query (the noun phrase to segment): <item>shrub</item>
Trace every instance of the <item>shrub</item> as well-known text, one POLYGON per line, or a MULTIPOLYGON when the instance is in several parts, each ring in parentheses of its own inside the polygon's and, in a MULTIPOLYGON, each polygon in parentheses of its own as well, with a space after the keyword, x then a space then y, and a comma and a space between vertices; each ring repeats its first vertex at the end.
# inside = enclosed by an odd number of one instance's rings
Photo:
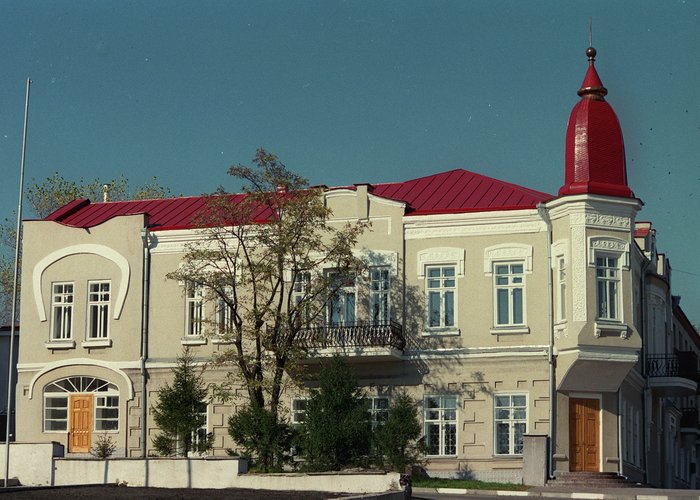
POLYGON ((101 459, 107 459, 115 452, 117 447, 116 442, 112 438, 112 437, 106 434, 102 434, 97 436, 95 443, 90 450, 90 454, 95 457, 101 459))
POLYGON ((337 356, 322 364, 318 377, 319 389, 313 391, 306 407, 305 421, 301 427, 301 456, 307 460, 307 467, 312 470, 338 470, 344 467, 363 464, 369 454, 371 441, 371 427, 366 401, 350 369, 337 356))
POLYGON ((424 442, 421 437, 422 431, 416 406, 412 399, 406 393, 400 393, 393 398, 387 420, 375 429, 374 438, 377 453, 376 460, 379 465, 401 473, 405 472, 406 467, 418 463, 425 450, 424 442))
MULTIPOLYGON (((285 421, 280 421, 278 416, 267 409, 251 404, 230 417, 228 421, 228 431, 233 440, 242 447, 241 455, 246 456, 252 460, 255 467, 264 472, 282 469, 283 465, 291 459, 290 452, 293 435, 293 430, 285 421)), ((238 453, 231 450, 230 454, 238 453)))

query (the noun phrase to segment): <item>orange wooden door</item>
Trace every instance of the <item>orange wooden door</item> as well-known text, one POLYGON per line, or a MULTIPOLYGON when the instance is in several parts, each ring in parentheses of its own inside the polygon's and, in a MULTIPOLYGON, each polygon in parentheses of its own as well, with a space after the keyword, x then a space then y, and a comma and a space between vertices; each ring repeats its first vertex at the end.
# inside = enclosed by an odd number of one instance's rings
POLYGON ((570 471, 586 471, 599 472, 599 401, 595 399, 588 399, 570 398, 569 410, 570 471))
POLYGON ((77 395, 70 397, 70 424, 69 447, 69 452, 76 453, 85 453, 89 452, 91 445, 92 419, 93 409, 93 395, 77 395))

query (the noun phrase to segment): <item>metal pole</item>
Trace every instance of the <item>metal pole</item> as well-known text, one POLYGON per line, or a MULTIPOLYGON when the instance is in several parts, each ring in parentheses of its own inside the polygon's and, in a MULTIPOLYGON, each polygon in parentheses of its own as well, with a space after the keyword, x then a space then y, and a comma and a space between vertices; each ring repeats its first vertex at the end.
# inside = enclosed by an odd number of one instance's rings
POLYGON ((27 77, 23 135, 18 203, 15 251, 15 259, 11 319, 11 326, 8 365, 7 400, 6 406, 7 411, 5 450, 5 462, 4 487, 8 488, 9 470, 9 458, 12 403, 13 360, 14 341, 16 321, 17 293, 18 284, 20 252, 21 230, 22 206, 25 161, 30 88, 31 80, 27 77))

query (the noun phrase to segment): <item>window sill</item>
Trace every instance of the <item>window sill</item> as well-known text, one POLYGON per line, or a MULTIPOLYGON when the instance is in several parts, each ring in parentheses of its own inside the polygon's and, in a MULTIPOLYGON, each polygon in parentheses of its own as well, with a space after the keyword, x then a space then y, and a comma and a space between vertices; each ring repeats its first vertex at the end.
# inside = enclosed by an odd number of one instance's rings
POLYGON ((426 330, 421 333, 422 337, 448 336, 460 336, 460 329, 456 328, 447 328, 445 329, 430 329, 426 330))
POLYGON ((108 338, 104 339, 92 339, 84 341, 80 344, 84 348, 93 348, 112 347, 112 340, 108 338))
POLYGON ((600 337, 604 333, 611 333, 615 335, 619 335, 621 339, 626 339, 628 337, 629 331, 627 324, 620 322, 612 322, 597 320, 594 325, 595 329, 594 333, 595 337, 600 337))
POLYGON ((207 343, 207 339, 204 337, 186 337, 181 339, 181 344, 184 345, 203 345, 207 343))
POLYGON ((53 340, 45 342, 45 347, 52 350, 63 349, 71 349, 75 348, 75 341, 71 340, 53 340))
POLYGON ((514 325, 512 326, 504 326, 492 327, 489 332, 493 335, 508 335, 527 334, 531 333, 529 327, 525 325, 514 325))
POLYGON ((212 338, 212 344, 221 344, 226 345, 231 344, 234 342, 231 340, 220 338, 212 338))

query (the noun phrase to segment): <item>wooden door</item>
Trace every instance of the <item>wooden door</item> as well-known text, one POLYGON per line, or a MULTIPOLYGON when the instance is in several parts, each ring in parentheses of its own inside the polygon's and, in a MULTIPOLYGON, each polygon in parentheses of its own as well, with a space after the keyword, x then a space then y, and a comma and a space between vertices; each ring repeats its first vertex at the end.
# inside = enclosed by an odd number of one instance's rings
POLYGON ((595 399, 588 399, 570 398, 569 403, 569 409, 570 471, 587 471, 596 472, 600 471, 599 460, 599 401, 595 399))
POLYGON ((91 445, 91 441, 93 405, 93 395, 76 395, 70 397, 70 419, 69 452, 74 453, 85 453, 89 452, 91 445))

